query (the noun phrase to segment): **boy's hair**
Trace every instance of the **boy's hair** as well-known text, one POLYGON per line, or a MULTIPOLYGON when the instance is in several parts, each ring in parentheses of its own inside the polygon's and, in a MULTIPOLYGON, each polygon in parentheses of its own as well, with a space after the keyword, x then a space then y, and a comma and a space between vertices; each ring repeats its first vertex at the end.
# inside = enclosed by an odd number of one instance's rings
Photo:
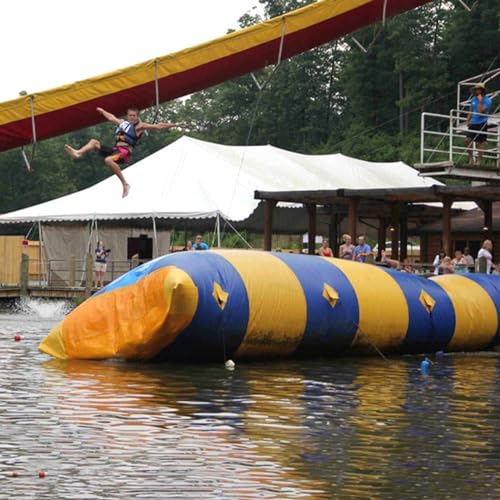
POLYGON ((130 111, 136 112, 138 115, 140 111, 137 107, 128 107, 127 110, 127 114, 130 111))

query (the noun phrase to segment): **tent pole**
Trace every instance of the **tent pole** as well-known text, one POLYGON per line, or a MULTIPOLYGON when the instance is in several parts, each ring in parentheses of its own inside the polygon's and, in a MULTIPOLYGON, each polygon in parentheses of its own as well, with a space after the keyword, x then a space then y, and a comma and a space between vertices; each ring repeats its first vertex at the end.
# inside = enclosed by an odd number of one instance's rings
POLYGON ((152 217, 153 228, 154 242, 154 247, 155 251, 153 255, 153 258, 157 258, 159 255, 158 243, 157 234, 157 230, 156 223, 154 215, 152 217))
POLYGON ((221 248, 221 242, 220 223, 220 212, 217 212, 216 221, 216 225, 217 243, 217 248, 221 248))
POLYGON ((222 216, 224 220, 230 227, 240 238, 248 247, 248 248, 252 249, 253 248, 246 240, 241 233, 237 231, 237 230, 226 218, 222 216))
MULTIPOLYGON (((39 219, 38 223, 39 239, 39 252, 40 260, 39 281, 39 286, 41 286, 43 269, 44 269, 43 248, 43 240, 41 222, 39 219)), ((47 287, 48 285, 48 276, 47 278, 47 287)))

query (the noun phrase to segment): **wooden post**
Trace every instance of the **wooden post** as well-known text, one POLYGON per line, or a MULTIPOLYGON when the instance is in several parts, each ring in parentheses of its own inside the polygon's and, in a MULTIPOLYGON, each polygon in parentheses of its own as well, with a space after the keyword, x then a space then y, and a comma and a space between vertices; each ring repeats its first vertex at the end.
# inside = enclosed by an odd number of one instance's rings
POLYGON ((451 210, 452 200, 448 197, 442 197, 443 209, 443 218, 442 216, 443 225, 442 238, 443 248, 447 256, 452 256, 451 227, 451 210))
POLYGON ((357 242, 357 225, 359 202, 359 198, 349 198, 348 213, 348 230, 353 242, 357 242))
POLYGON ((400 206, 398 202, 391 203, 391 258, 397 260, 399 259, 399 228, 400 210, 400 206))
POLYGON ((94 260, 92 254, 88 253, 86 256, 85 267, 85 274, 86 278, 85 287, 85 297, 89 298, 92 292, 93 276, 93 266, 94 260))
POLYGON ((68 267, 68 286, 73 288, 74 286, 75 288, 76 280, 76 259, 74 255, 69 256, 68 267))
POLYGON ((264 251, 272 251, 272 230, 273 210, 277 203, 277 201, 273 200, 265 200, 264 203, 264 251))
POLYGON ((382 250, 385 250, 386 244, 386 223, 385 218, 379 218, 379 221, 377 241, 378 250, 377 261, 381 261, 381 256, 382 250))
POLYGON ((400 212, 400 217, 399 221, 400 229, 400 255, 401 261, 407 258, 408 234, 407 206, 407 204, 403 204, 402 210, 400 212))
POLYGON ((334 208, 332 207, 330 216, 329 235, 329 242, 333 252, 334 256, 338 256, 338 241, 339 237, 338 232, 339 221, 339 217, 337 213, 334 213, 334 208))
POLYGON ((23 253, 21 254, 20 273, 20 294, 23 298, 28 295, 29 273, 29 256, 23 253))
POLYGON ((484 225, 483 229, 484 233, 484 239, 493 239, 493 227, 492 204, 492 200, 485 200, 480 206, 484 213, 484 225))
POLYGON ((308 212, 308 255, 315 255, 315 248, 316 226, 316 204, 305 204, 308 212))

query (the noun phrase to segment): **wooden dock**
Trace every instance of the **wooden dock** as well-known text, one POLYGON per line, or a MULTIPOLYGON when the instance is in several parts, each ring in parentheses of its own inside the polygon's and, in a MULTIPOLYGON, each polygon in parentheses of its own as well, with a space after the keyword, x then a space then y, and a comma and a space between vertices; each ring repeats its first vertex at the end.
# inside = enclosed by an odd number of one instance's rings
MULTIPOLYGON (((36 298, 59 299, 67 300, 78 299, 83 299, 89 297, 89 291, 84 288, 80 287, 71 288, 67 287, 55 287, 33 286, 28 286, 24 291, 21 287, 9 286, 4 287, 0 287, 0 300, 5 299, 19 299, 23 297, 36 298)), ((90 290, 90 296, 97 290, 95 289, 90 290)))

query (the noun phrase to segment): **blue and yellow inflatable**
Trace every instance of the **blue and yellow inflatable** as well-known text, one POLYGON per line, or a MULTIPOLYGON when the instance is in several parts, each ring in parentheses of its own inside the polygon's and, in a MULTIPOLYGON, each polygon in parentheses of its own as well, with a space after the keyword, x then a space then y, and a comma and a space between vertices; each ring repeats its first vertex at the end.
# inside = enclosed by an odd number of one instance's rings
POLYGON ((428 279, 372 265, 335 259, 292 254, 237 250, 186 252, 167 255, 136 268, 101 290, 70 313, 40 344, 41 351, 58 358, 101 359, 107 358, 144 359, 205 360, 273 358, 382 351, 402 353, 483 349, 499 343, 500 277, 477 274, 439 276, 428 279))

